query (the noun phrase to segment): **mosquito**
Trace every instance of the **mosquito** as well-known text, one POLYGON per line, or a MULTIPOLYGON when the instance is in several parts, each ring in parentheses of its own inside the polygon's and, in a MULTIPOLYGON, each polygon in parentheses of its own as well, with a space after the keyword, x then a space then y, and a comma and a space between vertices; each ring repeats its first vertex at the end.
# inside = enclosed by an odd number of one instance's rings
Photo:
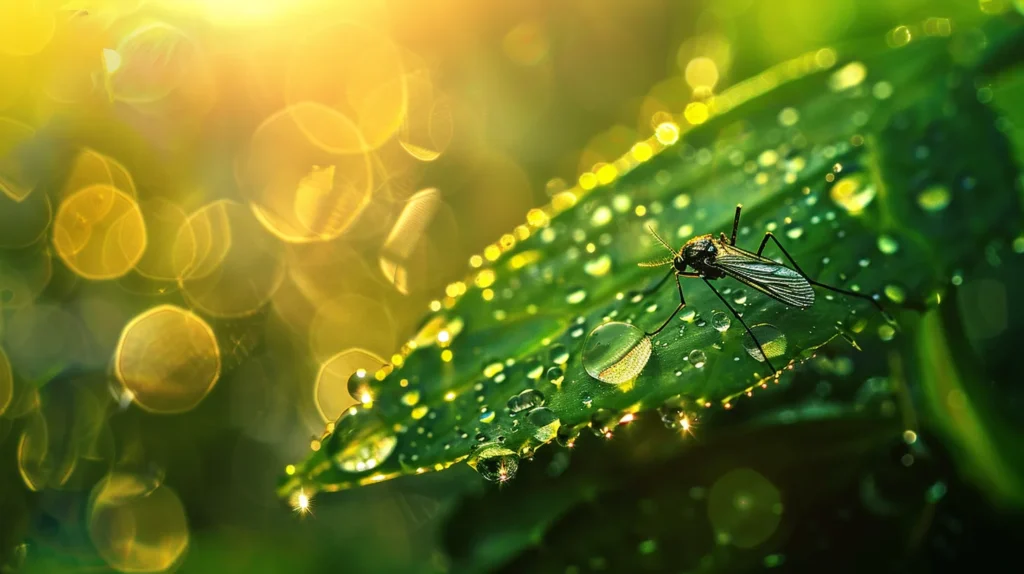
POLYGON ((645 291, 644 295, 657 291, 671 276, 675 278, 680 300, 678 306, 662 325, 645 335, 653 337, 665 328, 686 304, 680 278, 698 278, 703 280, 743 326, 756 345, 773 374, 777 372, 758 340, 741 316, 711 282, 728 276, 788 306, 805 309, 814 304, 815 296, 812 285, 845 295, 860 298, 870 302, 890 321, 888 314, 874 297, 828 285, 809 278, 772 232, 766 232, 756 253, 736 247, 736 238, 740 220, 742 205, 737 205, 731 234, 728 238, 723 232, 717 239, 710 234, 693 237, 677 251, 648 225, 648 231, 673 255, 660 260, 639 263, 640 267, 672 266, 670 272, 655 285, 645 291), (762 255, 769 241, 773 241, 792 266, 788 267, 762 255))

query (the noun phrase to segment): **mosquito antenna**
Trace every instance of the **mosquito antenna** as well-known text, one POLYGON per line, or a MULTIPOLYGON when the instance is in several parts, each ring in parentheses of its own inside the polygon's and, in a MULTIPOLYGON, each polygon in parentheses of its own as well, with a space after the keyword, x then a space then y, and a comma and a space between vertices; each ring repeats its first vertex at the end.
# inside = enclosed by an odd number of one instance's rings
POLYGON ((657 241, 671 253, 675 256, 677 251, 656 232, 652 225, 649 224, 647 227, 648 231, 655 237, 657 241))

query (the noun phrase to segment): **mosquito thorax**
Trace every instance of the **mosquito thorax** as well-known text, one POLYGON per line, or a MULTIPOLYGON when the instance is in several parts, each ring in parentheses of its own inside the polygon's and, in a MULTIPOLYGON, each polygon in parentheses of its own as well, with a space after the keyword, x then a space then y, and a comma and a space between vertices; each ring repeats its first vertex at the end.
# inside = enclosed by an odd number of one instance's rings
POLYGON ((717 250, 715 243, 710 234, 692 238, 685 244, 682 250, 682 258, 691 264, 698 264, 707 262, 715 257, 717 250))

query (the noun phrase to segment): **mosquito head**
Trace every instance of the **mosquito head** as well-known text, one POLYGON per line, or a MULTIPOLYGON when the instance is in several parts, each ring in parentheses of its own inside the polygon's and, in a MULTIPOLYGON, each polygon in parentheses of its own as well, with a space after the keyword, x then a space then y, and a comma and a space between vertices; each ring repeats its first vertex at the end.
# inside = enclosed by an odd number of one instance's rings
POLYGON ((717 248, 711 235, 702 235, 691 239, 686 243, 681 251, 681 259, 692 267, 713 261, 717 254, 717 248))

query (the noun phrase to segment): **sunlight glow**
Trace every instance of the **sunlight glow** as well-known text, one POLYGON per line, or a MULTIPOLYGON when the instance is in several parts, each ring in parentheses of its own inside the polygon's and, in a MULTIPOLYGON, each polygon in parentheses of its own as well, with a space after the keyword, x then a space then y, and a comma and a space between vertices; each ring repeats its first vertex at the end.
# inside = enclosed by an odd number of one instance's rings
POLYGON ((307 13, 330 3, 326 0, 157 0, 157 4, 165 5, 168 9, 178 10, 202 16, 211 23, 230 26, 235 25, 257 25, 264 24, 299 13, 307 13))

